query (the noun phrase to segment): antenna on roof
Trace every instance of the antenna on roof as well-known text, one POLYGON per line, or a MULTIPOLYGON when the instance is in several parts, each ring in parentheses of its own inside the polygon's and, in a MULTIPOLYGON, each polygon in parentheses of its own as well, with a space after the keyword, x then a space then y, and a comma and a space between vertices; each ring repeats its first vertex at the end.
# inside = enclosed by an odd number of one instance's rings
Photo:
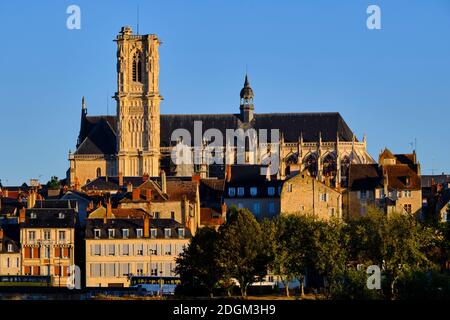
POLYGON ((107 116, 109 116, 109 93, 107 92, 106 100, 107 104, 106 103, 107 109, 107 116))
POLYGON ((139 36, 139 3, 137 6, 137 33, 139 36))

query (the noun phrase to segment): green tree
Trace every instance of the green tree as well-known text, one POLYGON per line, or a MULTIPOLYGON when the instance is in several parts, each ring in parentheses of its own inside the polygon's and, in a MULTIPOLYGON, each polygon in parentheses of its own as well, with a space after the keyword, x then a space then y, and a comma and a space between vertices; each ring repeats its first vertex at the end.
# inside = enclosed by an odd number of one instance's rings
POLYGON ((314 222, 314 231, 311 238, 312 245, 312 249, 308 252, 310 263, 315 270, 322 276, 323 276, 326 284, 327 293, 331 295, 333 290, 339 283, 344 273, 347 259, 346 250, 348 240, 348 236, 342 232, 343 230, 343 226, 341 222, 337 220, 325 221, 319 220, 314 222))
POLYGON ((296 245, 294 246, 292 241, 294 222, 293 216, 281 216, 271 221, 264 221, 262 226, 264 231, 265 237, 268 241, 266 247, 270 257, 269 267, 271 271, 280 277, 285 289, 286 296, 289 296, 289 286, 290 282, 297 278, 300 278, 300 274, 298 274, 297 270, 304 270, 304 266, 299 266, 297 265, 303 263, 303 260, 297 258, 296 245))
POLYGON ((192 238, 188 247, 176 260, 177 265, 175 270, 180 277, 184 285, 194 289, 199 286, 203 286, 211 297, 213 297, 213 291, 221 278, 222 271, 218 262, 218 250, 219 236, 215 229, 205 227, 198 230, 194 237, 192 238))
POLYGON ((395 298, 396 288, 396 283, 403 272, 417 268, 427 269, 434 266, 428 255, 430 248, 436 245, 439 240, 439 235, 435 229, 420 224, 414 217, 404 214, 393 213, 388 216, 378 209, 371 208, 366 216, 360 217, 349 221, 345 229, 348 233, 350 238, 350 244, 348 250, 350 261, 354 263, 360 263, 366 265, 375 264, 380 266, 386 278, 388 286, 388 292, 386 292, 391 298, 395 298))
POLYGON ((246 298, 248 286, 255 282, 256 278, 267 271, 267 265, 269 260, 269 256, 264 244, 264 239, 261 226, 256 220, 252 213, 246 209, 241 209, 231 208, 228 213, 228 218, 226 223, 220 227, 219 231, 220 235, 220 248, 219 253, 220 265, 224 273, 224 279, 234 278, 237 279, 240 285, 241 295, 246 298))
POLYGON ((54 176, 52 176, 50 180, 51 181, 48 181, 46 185, 48 187, 46 188, 53 189, 59 189, 60 187, 60 183, 58 177, 54 176))

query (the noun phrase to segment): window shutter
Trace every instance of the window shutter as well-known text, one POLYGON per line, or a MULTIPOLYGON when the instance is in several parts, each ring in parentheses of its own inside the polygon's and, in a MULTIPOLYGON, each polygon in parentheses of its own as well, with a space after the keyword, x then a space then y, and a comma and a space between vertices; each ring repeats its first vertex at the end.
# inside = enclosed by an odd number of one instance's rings
POLYGON ((90 253, 92 257, 95 253, 94 246, 94 245, 91 244, 90 247, 90 253))
POLYGON ((61 272, 60 274, 60 266, 54 266, 54 272, 55 276, 60 276, 61 272))
POLYGON ((63 249, 63 257, 65 258, 69 258, 69 248, 65 247, 63 249))
POLYGON ((38 247, 34 247, 33 250, 33 258, 39 258, 39 249, 38 247))
POLYGON ((361 199, 361 192, 359 191, 357 191, 357 198, 360 199, 361 199))
POLYGON ((60 247, 55 247, 55 258, 60 258, 60 247))
POLYGON ((31 247, 26 247, 25 250, 25 258, 30 258, 31 256, 31 247))

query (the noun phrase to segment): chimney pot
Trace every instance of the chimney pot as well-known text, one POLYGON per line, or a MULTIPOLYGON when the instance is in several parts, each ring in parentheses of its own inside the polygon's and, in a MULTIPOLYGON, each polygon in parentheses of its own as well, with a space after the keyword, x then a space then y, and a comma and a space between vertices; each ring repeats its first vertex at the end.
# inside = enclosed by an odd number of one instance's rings
POLYGON ((149 238, 150 229, 149 214, 146 213, 144 216, 144 238, 149 238))
POLYGON ((108 199, 108 201, 106 205, 106 219, 110 219, 112 216, 112 205, 110 199, 108 199))
POLYGON ((19 223, 24 223, 25 221, 26 208, 24 207, 20 209, 19 214, 19 223))
POLYGON ((133 192, 133 186, 131 182, 128 182, 127 185, 127 192, 133 192))
POLYGON ((135 188, 137 189, 133 189, 132 194, 132 201, 136 201, 140 200, 140 192, 139 188, 135 188))
POLYGON ((123 187, 123 173, 121 172, 119 172, 119 178, 118 176, 119 182, 119 187, 123 187))
POLYGON ((151 195, 152 193, 150 189, 146 189, 146 200, 149 201, 151 200, 151 195))

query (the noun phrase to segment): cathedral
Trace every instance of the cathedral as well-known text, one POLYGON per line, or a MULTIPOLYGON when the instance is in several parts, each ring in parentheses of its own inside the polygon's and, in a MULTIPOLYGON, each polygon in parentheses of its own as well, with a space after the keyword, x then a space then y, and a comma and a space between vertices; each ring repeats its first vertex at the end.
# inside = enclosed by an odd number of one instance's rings
MULTIPOLYGON (((255 113, 254 94, 246 75, 240 95, 239 113, 221 114, 161 114, 160 105, 163 98, 159 91, 159 55, 158 50, 161 43, 156 35, 135 35, 129 26, 122 28, 115 40, 117 44, 117 91, 114 97, 117 103, 116 116, 92 116, 88 115, 84 97, 82 101, 80 130, 75 151, 69 153, 70 167, 67 176, 70 185, 83 185, 100 176, 140 176, 144 175, 158 176, 163 169, 168 175, 187 176, 198 174, 202 177, 224 177, 226 161, 222 164, 209 164, 175 165, 171 158, 171 151, 175 144, 171 138, 175 129, 183 129, 194 136, 194 122, 201 121, 203 132, 213 128, 219 130, 226 136, 225 131, 229 129, 265 129, 269 130, 278 129, 280 134, 279 149, 279 165, 278 176, 280 180, 299 171, 308 170, 309 174, 334 187, 345 187, 347 183, 348 169, 350 163, 373 163, 374 161, 366 150, 366 136, 359 142, 339 113, 273 113, 263 114, 255 113)), ((258 157, 246 157, 246 163, 257 164, 262 160, 258 157)))

